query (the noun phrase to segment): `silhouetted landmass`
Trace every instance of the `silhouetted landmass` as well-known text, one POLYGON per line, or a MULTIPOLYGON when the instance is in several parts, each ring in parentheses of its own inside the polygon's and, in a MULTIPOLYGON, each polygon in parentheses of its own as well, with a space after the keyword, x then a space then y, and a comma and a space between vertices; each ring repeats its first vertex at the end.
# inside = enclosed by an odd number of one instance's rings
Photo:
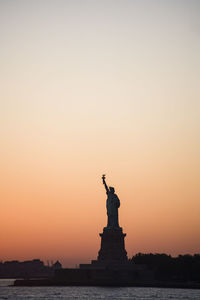
MULTIPOLYGON (((180 255, 176 258, 166 254, 146 254, 138 253, 130 259, 126 261, 104 262, 92 261, 92 263, 87 265, 80 265, 80 267, 76 269, 64 269, 60 268, 55 271, 53 277, 52 275, 45 279, 33 279, 15 280, 15 286, 57 286, 61 285, 76 286, 83 286, 87 285, 92 286, 120 286, 151 287, 186 288, 200 288, 200 254, 190 255, 180 255)), ((37 264, 41 266, 38 260, 37 264)))
POLYGON ((53 275, 55 269, 59 269, 63 267, 62 266, 58 261, 50 266, 46 266, 42 261, 38 259, 34 259, 34 260, 20 262, 16 260, 17 261, 10 261, 0 262, 0 278, 42 278, 47 278, 53 275))
POLYGON ((148 268, 154 271, 154 276, 155 280, 164 281, 168 281, 187 282, 191 281, 192 282, 196 282, 200 283, 200 254, 189 255, 189 254, 184 255, 180 255, 177 257, 172 257, 171 255, 163 254, 145 254, 139 253, 132 257, 131 261, 136 264, 140 264, 148 266, 148 268))

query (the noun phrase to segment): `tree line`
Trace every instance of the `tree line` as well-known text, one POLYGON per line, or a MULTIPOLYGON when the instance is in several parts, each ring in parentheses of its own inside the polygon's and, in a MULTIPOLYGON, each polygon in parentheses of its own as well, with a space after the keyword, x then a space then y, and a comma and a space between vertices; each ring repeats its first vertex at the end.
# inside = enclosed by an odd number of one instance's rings
POLYGON ((171 280, 172 281, 188 282, 191 281, 200 282, 200 254, 188 255, 190 254, 183 255, 179 255, 176 257, 172 257, 171 255, 163 254, 155 254, 149 253, 147 254, 139 253, 132 257, 131 261, 136 264, 141 264, 145 265, 150 269, 154 271, 154 275, 156 280, 167 281, 171 280))

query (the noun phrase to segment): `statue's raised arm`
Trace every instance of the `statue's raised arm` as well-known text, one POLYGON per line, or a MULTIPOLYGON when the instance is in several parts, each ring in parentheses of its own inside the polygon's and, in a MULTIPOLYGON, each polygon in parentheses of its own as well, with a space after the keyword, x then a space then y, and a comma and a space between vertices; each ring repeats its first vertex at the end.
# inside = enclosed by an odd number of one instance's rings
POLYGON ((106 183, 105 178, 106 175, 104 175, 106 174, 102 175, 103 184, 104 184, 107 194, 109 191, 108 187, 106 183))

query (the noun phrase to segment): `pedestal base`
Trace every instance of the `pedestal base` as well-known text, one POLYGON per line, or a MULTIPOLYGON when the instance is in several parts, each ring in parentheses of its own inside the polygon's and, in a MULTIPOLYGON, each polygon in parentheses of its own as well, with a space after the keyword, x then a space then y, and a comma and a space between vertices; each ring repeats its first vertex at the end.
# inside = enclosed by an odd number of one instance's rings
POLYGON ((103 231, 104 232, 100 234, 101 240, 101 246, 100 250, 98 254, 98 261, 126 261, 127 259, 127 253, 125 249, 124 240, 124 239, 126 235, 122 232, 122 228, 109 228, 105 227, 103 231))

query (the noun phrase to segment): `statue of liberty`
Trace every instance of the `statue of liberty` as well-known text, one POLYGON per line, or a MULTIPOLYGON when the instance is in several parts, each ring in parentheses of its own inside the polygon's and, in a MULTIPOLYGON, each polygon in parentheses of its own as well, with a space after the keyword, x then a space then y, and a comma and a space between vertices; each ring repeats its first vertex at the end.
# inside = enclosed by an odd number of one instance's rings
POLYGON ((119 225, 118 218, 118 209, 120 206, 120 201, 118 197, 115 193, 115 189, 112 187, 108 187, 105 180, 105 175, 102 176, 103 183, 105 187, 106 191, 108 197, 107 198, 106 204, 108 220, 106 229, 116 228, 120 229, 119 225))

